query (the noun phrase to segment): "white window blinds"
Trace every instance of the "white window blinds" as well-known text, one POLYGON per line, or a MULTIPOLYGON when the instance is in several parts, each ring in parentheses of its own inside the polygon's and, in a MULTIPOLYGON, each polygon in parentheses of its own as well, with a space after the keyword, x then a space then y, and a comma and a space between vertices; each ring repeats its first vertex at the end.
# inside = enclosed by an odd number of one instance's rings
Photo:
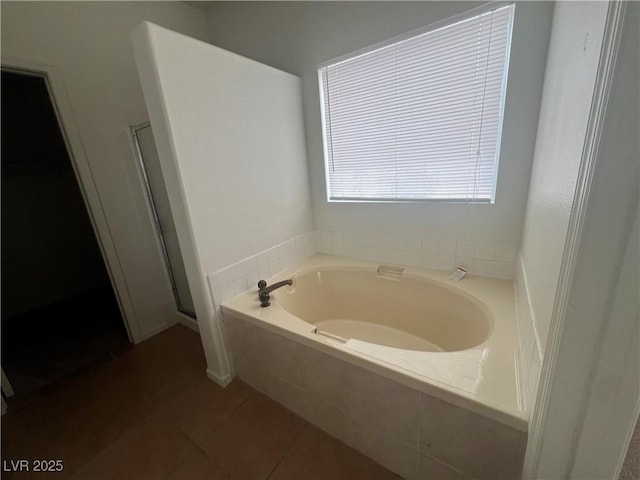
POLYGON ((319 70, 322 99, 325 155, 329 201, 413 201, 436 200, 493 202, 496 181, 513 7, 509 5, 327 65, 319 70))

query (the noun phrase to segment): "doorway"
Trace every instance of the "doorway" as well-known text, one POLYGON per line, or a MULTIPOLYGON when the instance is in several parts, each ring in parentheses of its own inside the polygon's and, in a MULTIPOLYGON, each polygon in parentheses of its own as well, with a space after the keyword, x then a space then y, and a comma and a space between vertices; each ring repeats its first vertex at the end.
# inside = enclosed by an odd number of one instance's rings
POLYGON ((27 395, 49 385, 62 381, 93 364, 131 347, 117 300, 81 192, 45 76, 2 68, 1 116, 1 286, 2 366, 17 396, 27 395))

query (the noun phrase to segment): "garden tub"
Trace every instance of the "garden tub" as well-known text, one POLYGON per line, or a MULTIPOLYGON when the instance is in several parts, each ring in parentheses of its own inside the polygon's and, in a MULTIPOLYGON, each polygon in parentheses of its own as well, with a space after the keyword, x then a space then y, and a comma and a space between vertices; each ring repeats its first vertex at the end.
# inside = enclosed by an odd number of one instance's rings
POLYGON ((526 441, 527 420, 518 398, 516 371, 517 348, 513 281, 469 275, 456 283, 447 272, 385 265, 326 255, 317 255, 268 280, 269 284, 290 278, 293 284, 271 291, 270 306, 261 308, 257 287, 226 302, 222 307, 237 373, 239 377, 405 477, 426 472, 419 466, 431 462, 476 478, 518 474, 526 441), (403 465, 395 465, 392 451, 412 448, 403 465), (340 420, 326 418, 317 412, 334 409, 340 420), (376 431, 382 434, 382 444, 371 446, 376 431))

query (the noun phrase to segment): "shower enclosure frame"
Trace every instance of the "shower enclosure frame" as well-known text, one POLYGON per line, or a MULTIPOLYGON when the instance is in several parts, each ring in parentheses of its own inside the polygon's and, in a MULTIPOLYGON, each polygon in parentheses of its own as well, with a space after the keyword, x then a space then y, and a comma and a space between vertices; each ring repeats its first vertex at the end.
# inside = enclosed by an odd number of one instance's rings
POLYGON ((148 206, 152 216, 156 235, 163 257, 178 312, 196 321, 196 316, 195 311, 192 311, 182 305, 178 291, 175 276, 166 244, 166 242, 153 194, 146 167, 140 146, 138 131, 145 128, 152 128, 151 123, 147 121, 140 124, 131 126, 130 131, 134 147, 134 151, 138 169, 143 182, 148 206))

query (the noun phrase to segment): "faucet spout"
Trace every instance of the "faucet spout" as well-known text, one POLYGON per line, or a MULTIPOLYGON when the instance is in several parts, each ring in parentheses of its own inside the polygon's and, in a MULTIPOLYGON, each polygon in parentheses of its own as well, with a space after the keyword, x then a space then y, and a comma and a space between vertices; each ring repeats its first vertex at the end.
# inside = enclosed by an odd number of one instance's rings
POLYGON ((270 305, 270 293, 275 290, 281 287, 286 285, 290 286, 294 283, 292 279, 287 279, 273 284, 267 287, 267 282, 264 280, 260 280, 257 285, 259 289, 258 295, 261 303, 261 307, 266 307, 270 305))

